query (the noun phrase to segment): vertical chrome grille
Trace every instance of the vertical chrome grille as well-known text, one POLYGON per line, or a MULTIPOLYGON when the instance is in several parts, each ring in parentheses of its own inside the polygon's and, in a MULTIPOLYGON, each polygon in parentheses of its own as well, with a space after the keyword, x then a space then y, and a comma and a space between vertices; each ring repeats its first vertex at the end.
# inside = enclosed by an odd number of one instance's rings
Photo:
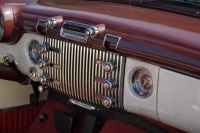
POLYGON ((125 57, 119 55, 114 53, 107 52, 86 47, 68 42, 58 40, 49 38, 44 36, 43 43, 48 43, 51 47, 60 49, 60 53, 53 52, 51 51, 44 54, 42 56, 43 59, 47 59, 58 67, 49 67, 43 69, 43 74, 48 75, 56 81, 60 82, 48 82, 47 85, 60 92, 68 96, 83 102, 88 103, 94 106, 98 107, 103 108, 102 101, 96 98, 96 94, 108 97, 111 97, 115 99, 114 105, 110 109, 114 111, 119 111, 122 107, 122 90, 123 82, 124 78, 123 77, 125 61, 125 57), (103 90, 103 84, 95 81, 95 77, 99 77, 105 79, 114 79, 118 82, 118 87, 109 91, 103 90), (114 61, 117 65, 117 69, 111 73, 106 73, 101 65, 96 64, 96 60, 109 61, 114 61))

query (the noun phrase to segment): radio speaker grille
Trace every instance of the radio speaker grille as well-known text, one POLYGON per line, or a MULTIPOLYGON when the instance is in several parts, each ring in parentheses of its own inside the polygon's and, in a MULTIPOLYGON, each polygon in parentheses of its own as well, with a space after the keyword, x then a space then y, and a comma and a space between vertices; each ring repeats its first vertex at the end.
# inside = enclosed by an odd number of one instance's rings
POLYGON ((42 59, 48 59, 51 63, 55 64, 55 67, 49 67, 43 69, 43 73, 49 76, 55 80, 54 82, 48 82, 47 85, 56 90, 70 97, 85 103, 89 103, 89 104, 100 108, 104 108, 101 100, 97 99, 96 94, 108 97, 114 98, 114 105, 112 105, 111 110, 115 111, 119 111, 122 107, 122 93, 124 69, 125 61, 125 57, 119 55, 114 53, 97 50, 92 48, 86 47, 68 42, 62 41, 55 39, 53 39, 46 37, 43 38, 43 43, 48 43, 51 47, 60 49, 60 53, 51 51, 46 53, 42 55, 42 59), (103 84, 95 81, 95 77, 99 77, 105 79, 114 79, 117 81, 118 87, 109 91, 103 90, 103 84), (109 61, 114 61, 117 65, 117 69, 109 74, 105 72, 102 65, 96 64, 96 60, 109 61))

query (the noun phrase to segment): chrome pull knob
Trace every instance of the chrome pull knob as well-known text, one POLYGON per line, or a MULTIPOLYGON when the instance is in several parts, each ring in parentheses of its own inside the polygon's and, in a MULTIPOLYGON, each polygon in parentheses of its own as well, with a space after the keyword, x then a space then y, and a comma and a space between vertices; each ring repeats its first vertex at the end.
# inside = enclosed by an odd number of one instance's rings
POLYGON ((47 44, 41 44, 40 46, 39 44, 39 49, 40 53, 45 53, 49 51, 50 50, 50 46, 47 44))
POLYGON ((98 36, 99 32, 98 28, 96 26, 92 26, 90 27, 85 30, 85 34, 89 37, 94 37, 98 36))
POLYGON ((40 59, 38 63, 38 64, 41 69, 51 66, 52 64, 50 61, 46 60, 44 60, 40 59))
POLYGON ((31 67, 29 70, 29 74, 30 72, 29 77, 33 78, 33 79, 37 77, 37 69, 35 67, 31 67))
POLYGON ((45 26, 46 27, 51 28, 55 28, 57 23, 56 19, 52 17, 52 18, 47 19, 44 24, 45 26))
POLYGON ((111 79, 112 80, 105 80, 103 84, 103 88, 108 91, 112 89, 117 87, 117 85, 116 81, 111 79))
POLYGON ((44 85, 45 84, 48 82, 51 82, 51 78, 49 76, 41 75, 39 78, 40 83, 44 85))
POLYGON ((45 91, 46 89, 47 91, 47 86, 45 86, 39 85, 38 88, 38 90, 40 93, 45 91))
POLYGON ((109 108, 113 105, 114 101, 112 98, 106 97, 103 99, 103 103, 104 107, 109 108))
POLYGON ((104 71, 108 73, 112 72, 112 71, 116 70, 116 63, 112 62, 105 62, 104 67, 104 71))

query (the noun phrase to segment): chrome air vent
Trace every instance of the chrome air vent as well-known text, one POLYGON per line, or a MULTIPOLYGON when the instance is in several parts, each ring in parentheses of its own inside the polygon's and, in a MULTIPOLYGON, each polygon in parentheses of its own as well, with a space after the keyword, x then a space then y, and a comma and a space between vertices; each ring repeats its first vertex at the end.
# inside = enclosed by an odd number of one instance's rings
POLYGON ((46 75, 52 79, 50 82, 46 82, 46 86, 47 85, 56 90, 70 97, 85 103, 101 108, 106 108, 104 104, 106 102, 105 99, 110 98, 114 101, 111 107, 110 105, 110 110, 116 111, 120 111, 122 107, 122 91, 124 76, 125 57, 121 56, 117 54, 98 50, 67 42, 49 38, 44 36, 43 40, 43 44, 48 44, 51 48, 55 49, 59 49, 59 51, 50 51, 42 54, 42 60, 47 60, 53 64, 52 66, 43 68, 43 74, 46 75), (115 63, 115 68, 110 72, 106 72, 108 62, 115 63), (114 80, 117 85, 113 86, 109 84, 105 84, 111 79, 114 80), (109 90, 105 89, 105 86, 110 88, 109 90), (107 66, 104 68, 105 64, 107 66))

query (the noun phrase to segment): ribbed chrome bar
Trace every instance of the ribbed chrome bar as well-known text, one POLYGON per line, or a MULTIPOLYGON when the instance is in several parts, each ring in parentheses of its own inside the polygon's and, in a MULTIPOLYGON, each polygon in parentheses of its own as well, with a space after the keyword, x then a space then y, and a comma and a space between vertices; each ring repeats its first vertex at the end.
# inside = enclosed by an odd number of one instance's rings
POLYGON ((50 67, 43 69, 43 73, 49 76, 55 80, 60 82, 60 84, 55 84, 57 83, 51 82, 47 83, 47 85, 64 94, 79 101, 87 103, 96 107, 103 108, 102 100, 97 99, 96 96, 97 94, 102 96, 114 98, 115 101, 113 107, 112 105, 111 110, 115 111, 119 111, 122 107, 122 99, 123 93, 122 89, 123 85, 123 78, 125 61, 125 57, 119 55, 115 53, 107 52, 86 47, 68 42, 61 41, 53 39, 47 37, 43 37, 43 43, 48 43, 51 47, 60 49, 60 53, 55 52, 51 51, 46 53, 42 55, 41 59, 47 59, 58 67, 50 67), (95 76, 100 78, 109 80, 110 79, 114 79, 118 82, 118 87, 109 91, 103 90, 103 84, 95 81, 95 76), (117 63, 117 69, 111 73, 106 73, 102 65, 96 64, 96 60, 100 60, 106 62, 111 61, 117 63))

